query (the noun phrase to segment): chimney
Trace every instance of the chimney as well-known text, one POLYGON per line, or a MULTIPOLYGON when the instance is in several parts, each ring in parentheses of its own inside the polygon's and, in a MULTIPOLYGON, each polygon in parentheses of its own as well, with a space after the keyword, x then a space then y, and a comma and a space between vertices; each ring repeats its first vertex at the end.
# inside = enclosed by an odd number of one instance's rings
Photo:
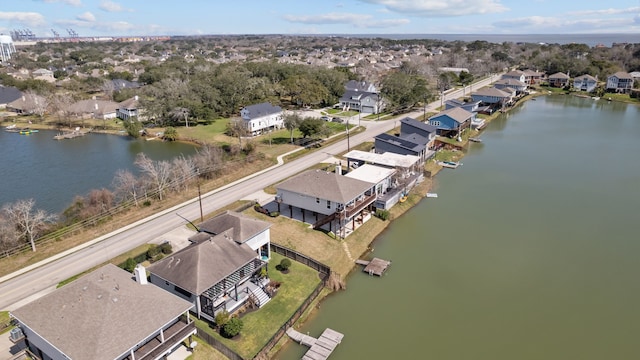
POLYGON ((341 175, 342 175, 342 168, 340 163, 339 163, 337 164, 336 165, 336 171, 335 169, 336 174, 341 175))
POLYGON ((146 270, 144 266, 141 264, 137 264, 134 270, 135 277, 137 282, 142 285, 146 285, 148 283, 147 280, 146 270))

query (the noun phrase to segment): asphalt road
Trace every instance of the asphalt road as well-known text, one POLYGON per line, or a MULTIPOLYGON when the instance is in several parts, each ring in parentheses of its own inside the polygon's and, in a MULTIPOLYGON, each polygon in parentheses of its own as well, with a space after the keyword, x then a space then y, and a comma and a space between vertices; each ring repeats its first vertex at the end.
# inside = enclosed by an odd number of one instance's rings
MULTIPOLYGON (((40 263, 36 266, 11 274, 0 279, 0 309, 12 310, 55 288, 59 282, 100 264, 124 252, 158 238, 172 230, 185 225, 185 221, 180 216, 189 219, 198 219, 200 215, 199 205, 196 198, 94 240, 89 243, 50 260, 45 264, 40 263)), ((202 195, 203 213, 210 213, 264 188, 302 171, 311 165, 323 161, 330 155, 339 154, 347 150, 347 139, 337 143, 323 147, 312 153, 288 163, 270 168, 249 177, 202 195)), ((423 111, 413 113, 406 114, 394 119, 379 122, 360 120, 361 125, 367 130, 349 137, 349 142, 351 146, 372 140, 374 136, 392 129, 397 125, 397 120, 406 117, 420 117, 423 111)), ((478 89, 496 80, 500 77, 496 75, 473 84, 473 89, 478 89)), ((444 100, 463 97, 463 89, 445 93, 444 100)), ((432 111, 441 105, 441 100, 428 105, 425 111, 432 111)), ((349 120, 351 124, 358 124, 358 115, 349 120)), ((470 87, 466 87, 465 93, 470 94, 470 87)))

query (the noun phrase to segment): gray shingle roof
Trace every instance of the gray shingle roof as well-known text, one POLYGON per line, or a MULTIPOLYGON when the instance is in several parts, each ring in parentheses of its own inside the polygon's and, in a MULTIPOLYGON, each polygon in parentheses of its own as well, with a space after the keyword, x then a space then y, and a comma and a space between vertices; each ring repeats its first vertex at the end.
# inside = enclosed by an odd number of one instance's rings
POLYGON ((570 79, 570 77, 566 74, 562 72, 558 72, 554 74, 553 74, 548 77, 550 79, 570 79))
POLYGON ((191 308, 192 304, 152 284, 141 285, 134 280, 131 274, 113 265, 108 264, 12 312, 12 315, 72 359, 87 360, 111 360, 118 357, 162 327, 191 308))
POLYGON ((578 81, 578 82, 590 80, 591 81, 597 81, 594 77, 588 74, 583 74, 585 75, 581 75, 574 78, 574 81, 578 81))
POLYGON ((399 137, 389 134, 385 133, 381 133, 375 137, 375 141, 382 141, 393 145, 399 147, 418 153, 425 149, 425 144, 416 143, 406 138, 399 137))
POLYGON ((336 174, 336 173, 319 170, 308 170, 285 181, 277 185, 276 188, 332 201, 333 202, 344 204, 353 200, 366 191, 371 188, 374 184, 336 174))
POLYGON ((257 118, 265 116, 282 112, 282 108, 279 106, 275 106, 267 102, 263 103, 257 104, 247 106, 244 108, 247 112, 249 119, 257 118))
POLYGON ((270 228, 271 224, 267 222, 252 218, 236 212, 226 211, 226 212, 203 222, 199 228, 202 231, 215 235, 231 229, 233 240, 239 243, 243 243, 260 233, 270 228))
POLYGON ((486 96, 501 97, 506 98, 511 96, 510 94, 503 91, 499 89, 492 87, 488 87, 490 88, 482 88, 472 93, 472 95, 486 96))
POLYGON ((155 275, 176 285, 194 294, 199 295, 257 257, 257 253, 245 244, 239 244, 233 240, 233 231, 230 229, 219 234, 205 238, 202 232, 197 235, 198 241, 163 259, 148 267, 149 271, 155 275))
POLYGON ((495 84, 501 85, 512 86, 517 86, 519 87, 526 86, 526 84, 516 79, 511 78, 507 78, 505 79, 501 79, 495 82, 495 84))
POLYGON ((22 97, 22 92, 16 88, 14 87, 7 87, 0 85, 0 104, 7 104, 18 99, 22 97))
POLYGON ((401 119, 401 131, 405 131, 402 129, 402 125, 405 125, 405 130, 408 130, 407 127, 410 128, 412 127, 420 130, 427 133, 435 133, 437 130, 437 128, 429 124, 425 123, 422 122, 409 117, 404 117, 406 118, 401 119))
POLYGON ((617 77, 619 79, 629 79, 633 80, 633 78, 629 73, 622 71, 618 71, 620 72, 617 72, 612 75, 610 75, 610 77, 613 76, 617 77))

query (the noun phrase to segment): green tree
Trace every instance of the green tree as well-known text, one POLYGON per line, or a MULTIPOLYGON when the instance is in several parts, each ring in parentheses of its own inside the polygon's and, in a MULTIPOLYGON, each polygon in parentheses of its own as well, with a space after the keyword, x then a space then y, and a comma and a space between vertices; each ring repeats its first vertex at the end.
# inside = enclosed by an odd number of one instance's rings
POLYGON ((139 138, 141 134, 140 133, 141 129, 143 128, 141 123, 137 120, 138 119, 134 117, 127 120, 123 120, 123 124, 128 135, 135 138, 139 138))
POLYGON ((301 121, 298 128, 305 138, 308 137, 312 137, 321 133, 321 129, 326 125, 322 120, 314 118, 306 118, 301 121))
POLYGON ((162 137, 163 139, 169 141, 173 141, 177 140, 178 136, 178 133, 176 128, 172 127, 166 127, 164 133, 162 137))
POLYGON ((387 75, 382 81, 382 85, 381 92, 392 107, 403 108, 407 108, 412 107, 419 103, 425 99, 430 97, 430 93, 425 79, 419 75, 411 75, 401 72, 394 72, 387 75))
POLYGON ((243 327, 243 322, 240 318, 236 317, 232 317, 222 328, 221 334, 222 336, 227 338, 231 338, 239 334, 241 331, 243 327))
POLYGON ((290 131, 290 140, 293 145, 293 133, 295 129, 299 126, 302 120, 300 116, 296 113, 288 113, 286 114, 285 114, 283 119, 284 125, 285 128, 290 131))

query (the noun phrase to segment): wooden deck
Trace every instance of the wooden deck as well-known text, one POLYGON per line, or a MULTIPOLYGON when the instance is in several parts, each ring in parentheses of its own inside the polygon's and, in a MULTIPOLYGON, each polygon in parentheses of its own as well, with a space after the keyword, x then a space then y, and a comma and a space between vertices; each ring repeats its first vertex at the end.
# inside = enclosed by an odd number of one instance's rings
POLYGON ((375 258, 370 261, 362 260, 356 260, 356 264, 363 265, 366 267, 362 270, 370 275, 382 276, 383 274, 391 264, 391 261, 389 261, 377 258, 375 258))
POLYGON ((288 336, 300 344, 310 347, 308 351, 303 355, 302 360, 322 360, 327 359, 330 355, 341 342, 344 336, 343 334, 329 328, 325 329, 318 339, 301 333, 292 328, 287 329, 288 336))

